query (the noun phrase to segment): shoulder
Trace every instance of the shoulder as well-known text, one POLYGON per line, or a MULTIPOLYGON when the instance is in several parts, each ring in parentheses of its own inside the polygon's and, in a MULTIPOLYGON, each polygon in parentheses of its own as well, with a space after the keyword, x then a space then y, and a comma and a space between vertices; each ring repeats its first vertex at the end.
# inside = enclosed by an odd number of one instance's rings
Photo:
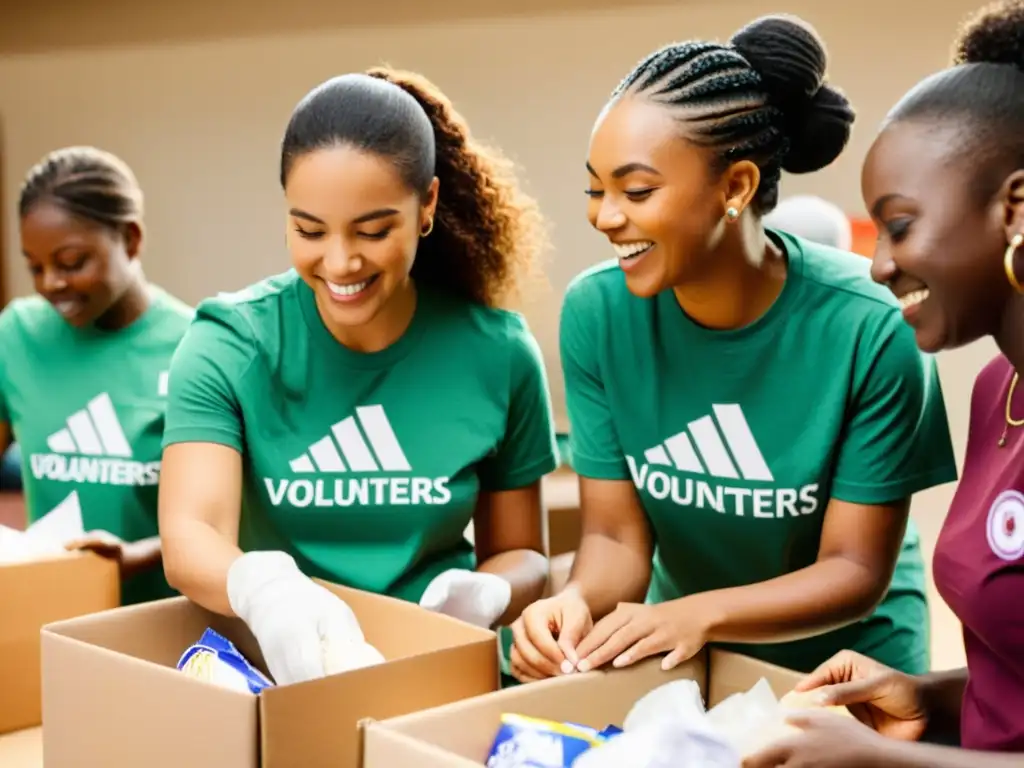
POLYGON ((788 252, 799 256, 799 276, 801 284, 797 299, 806 312, 823 321, 820 325, 821 332, 852 333, 861 341, 873 345, 883 345, 896 336, 916 349, 912 330, 903 320, 899 303, 889 288, 874 281, 870 274, 871 261, 860 255, 818 244, 785 233, 772 231, 773 235, 785 244, 788 252))
POLYGON ((895 297, 888 288, 875 282, 870 275, 870 260, 860 255, 808 241, 786 233, 773 231, 774 235, 786 245, 787 252, 799 254, 801 274, 806 290, 824 300, 830 300, 850 311, 869 316, 886 317, 899 313, 899 306, 895 297))
POLYGON ((222 292, 199 303, 195 310, 193 326, 215 325, 227 332, 253 340, 271 330, 279 328, 279 320, 297 300, 297 289, 300 278, 294 271, 291 270, 262 280, 238 291, 222 292))
POLYGON ((434 317, 440 320, 441 331, 452 338, 460 335, 478 349, 485 358, 491 350, 502 352, 514 358, 535 357, 539 354, 537 343, 526 318, 521 312, 476 304, 452 297, 435 294, 429 298, 433 306, 434 317))
POLYGON ((644 301, 633 296, 627 289, 624 276, 615 259, 602 262, 586 269, 571 280, 566 290, 563 303, 563 313, 576 313, 616 307, 630 303, 644 301))
POLYGON ((973 396, 977 398, 985 396, 991 396, 998 397, 1002 395, 1008 381, 1013 376, 1013 366, 1002 353, 998 354, 983 367, 975 379, 973 387, 973 396))
POLYGON ((195 316, 195 309, 171 294, 159 286, 150 284, 149 288, 152 303, 150 310, 158 322, 157 327, 164 333, 180 337, 185 333, 195 316))
POLYGON ((47 338, 51 334, 66 330, 66 323, 47 301, 37 295, 15 298, 8 303, 0 313, 0 335, 10 338, 18 335, 39 340, 47 338))
POLYGON ((154 307, 165 317, 169 319, 179 319, 189 323, 193 318, 195 311, 193 307, 167 291, 158 285, 150 284, 149 288, 154 307))

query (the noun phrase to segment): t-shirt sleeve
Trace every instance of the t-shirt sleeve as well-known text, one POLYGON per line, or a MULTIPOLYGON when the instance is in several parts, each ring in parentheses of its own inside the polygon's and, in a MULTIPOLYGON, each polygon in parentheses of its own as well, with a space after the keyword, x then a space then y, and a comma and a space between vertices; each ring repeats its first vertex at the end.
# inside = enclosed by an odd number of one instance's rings
POLYGON ((491 491, 512 490, 530 485, 555 469, 558 461, 553 426, 553 419, 547 379, 541 351, 535 339, 520 316, 514 315, 509 318, 508 334, 509 354, 509 403, 505 433, 493 456, 481 464, 480 475, 482 488, 491 491))
POLYGON ((881 504, 897 501, 927 488, 956 480, 957 471, 935 359, 921 352, 916 345, 913 332, 898 315, 892 314, 873 341, 862 345, 855 368, 854 396, 839 453, 831 496, 850 503, 881 504))
POLYGON ((573 470, 581 476, 597 479, 624 480, 630 477, 610 408, 599 365, 600 340, 596 331, 603 316, 602 309, 585 282, 576 282, 567 290, 562 309, 560 323, 560 350, 566 394, 566 402, 570 426, 569 441, 573 470))
POLYGON ((11 420, 8 406, 6 393, 9 386, 7 370, 6 366, 11 362, 5 358, 3 350, 11 350, 14 346, 14 337, 16 329, 13 306, 9 305, 0 312, 0 423, 7 423, 11 420))
POLYGON ((238 387, 255 358, 252 337, 247 321, 235 308, 216 299, 204 301, 197 309, 194 320, 186 332, 172 359, 168 379, 168 398, 163 445, 191 442, 217 443, 243 451, 243 420, 237 396, 238 387))
POLYGON ((539 480, 558 466, 558 452, 555 445, 554 420, 551 414, 551 402, 541 349, 520 315, 510 315, 508 329, 509 359, 509 402, 505 433, 494 455, 483 462, 480 468, 480 486, 486 490, 507 490, 524 487, 539 480))

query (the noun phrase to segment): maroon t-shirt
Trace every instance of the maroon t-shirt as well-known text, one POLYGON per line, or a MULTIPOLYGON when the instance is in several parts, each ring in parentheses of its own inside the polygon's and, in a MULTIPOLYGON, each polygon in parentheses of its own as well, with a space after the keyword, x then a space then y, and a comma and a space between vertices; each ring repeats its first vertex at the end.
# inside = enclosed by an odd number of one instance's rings
MULTIPOLYGON (((1009 427, 1005 447, 998 447, 1005 424, 1006 398, 1014 372, 1008 360, 1001 355, 986 366, 976 380, 972 397, 968 442, 962 475, 949 513, 939 537, 934 558, 934 577, 940 594, 962 622, 969 677, 963 704, 960 738, 965 749, 1024 753, 1024 427, 1009 427)), ((1015 420, 1024 418, 1024 380, 1015 391, 1010 413, 1015 420)))

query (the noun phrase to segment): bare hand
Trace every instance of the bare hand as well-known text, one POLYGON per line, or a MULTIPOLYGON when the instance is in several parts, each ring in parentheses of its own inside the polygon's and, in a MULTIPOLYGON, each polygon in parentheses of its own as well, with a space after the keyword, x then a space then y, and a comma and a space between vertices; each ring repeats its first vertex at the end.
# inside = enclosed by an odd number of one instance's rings
POLYGON ((787 718, 787 722, 801 729, 801 733, 785 738, 746 758, 742 764, 743 768, 861 768, 886 764, 879 754, 885 751, 885 741, 882 736, 854 719, 838 716, 830 712, 809 710, 796 713, 787 718))
POLYGON ((812 672, 794 688, 798 691, 815 690, 819 695, 819 703, 825 706, 847 706, 856 718, 884 736, 901 740, 916 741, 924 734, 928 721, 928 714, 922 702, 920 686, 917 678, 895 670, 860 654, 850 651, 842 651, 812 672))
POLYGON ((652 605, 621 602, 615 610, 600 620, 580 644, 577 650, 582 659, 577 668, 582 672, 598 668, 610 662, 616 667, 625 667, 655 654, 669 652, 661 665, 667 671, 696 655, 707 642, 707 623, 699 608, 699 603, 683 599, 652 605))
POLYGON ((522 614, 512 625, 514 643, 510 655, 510 666, 513 676, 523 683, 574 672, 579 659, 576 648, 582 637, 592 629, 593 624, 589 608, 581 596, 575 590, 569 589, 555 596, 540 600, 527 607, 522 614))
POLYGON ((106 531, 99 530, 87 532, 82 538, 66 543, 65 548, 70 551, 82 550, 92 552, 102 557, 113 560, 118 563, 122 578, 138 572, 144 565, 144 557, 137 547, 106 531))

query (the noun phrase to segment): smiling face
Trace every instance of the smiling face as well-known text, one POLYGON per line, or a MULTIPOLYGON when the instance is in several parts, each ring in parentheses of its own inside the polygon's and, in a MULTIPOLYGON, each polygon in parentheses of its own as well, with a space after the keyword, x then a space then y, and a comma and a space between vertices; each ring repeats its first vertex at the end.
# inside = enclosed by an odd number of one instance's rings
POLYGON ((617 101, 599 118, 591 139, 588 162, 589 184, 588 218, 592 226, 608 237, 615 249, 630 292, 645 298, 699 276, 713 265, 712 253, 724 234, 723 213, 728 206, 728 174, 717 176, 711 172, 712 153, 680 137, 680 125, 663 107, 629 96, 617 101))
POLYGON ((126 225, 122 233, 72 215, 53 203, 42 201, 33 206, 20 221, 21 248, 32 276, 35 290, 53 306, 70 325, 84 327, 96 323, 122 298, 136 279, 134 260, 140 250, 142 230, 136 225, 126 225))
POLYGON ((1002 258, 1010 232, 1019 231, 1008 195, 1013 185, 987 200, 978 200, 976 175, 979 170, 962 150, 962 134, 956 125, 940 126, 906 120, 889 125, 876 139, 866 159, 862 175, 862 189, 865 202, 880 232, 871 270, 876 281, 887 284, 900 301, 905 319, 914 329, 919 348, 929 352, 958 347, 996 331, 1012 291, 1003 271, 1002 258))
POLYGON ((285 188, 288 211, 288 244, 296 271, 313 290, 323 319, 334 334, 387 319, 409 305, 413 290, 409 278, 421 233, 434 218, 438 184, 435 178, 425 199, 407 186, 389 160, 346 146, 315 150, 297 159, 290 169, 285 188))

